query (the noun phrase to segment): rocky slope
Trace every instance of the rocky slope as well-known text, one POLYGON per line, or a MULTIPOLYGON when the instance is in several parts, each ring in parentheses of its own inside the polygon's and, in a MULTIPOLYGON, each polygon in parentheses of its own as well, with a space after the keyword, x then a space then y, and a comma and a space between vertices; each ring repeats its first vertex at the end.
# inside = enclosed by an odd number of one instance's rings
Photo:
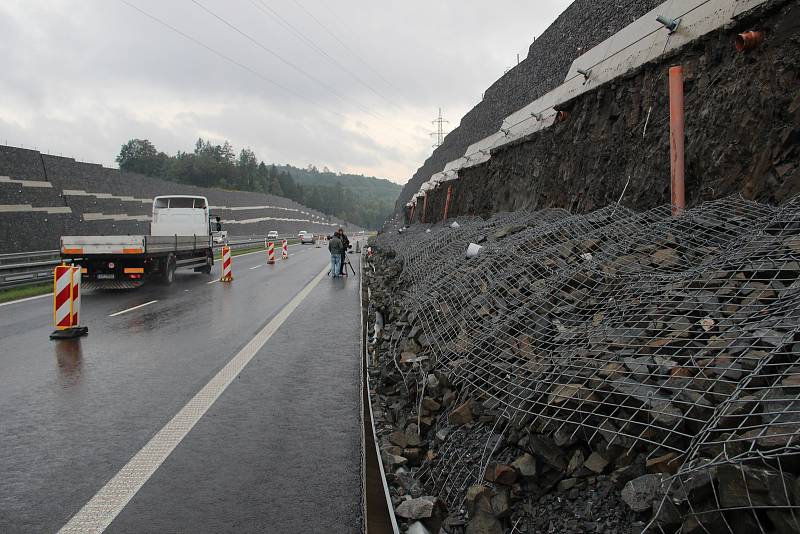
POLYGON ((664 206, 637 213, 616 204, 582 216, 558 210, 498 214, 490 218, 463 217, 453 224, 387 230, 373 245, 377 251, 364 270, 370 293, 370 377, 381 450, 398 516, 409 533, 600 532, 800 532, 800 465, 796 460, 800 418, 800 196, 778 208, 731 198, 701 205, 676 218, 664 206), (482 247, 474 258, 464 258, 469 243, 482 247))
MULTIPOLYGON (((684 66, 686 99, 686 200, 688 205, 737 193, 754 200, 778 203, 800 192, 800 65, 795 59, 800 41, 800 6, 797 2, 775 0, 742 17, 730 26, 710 34, 671 55, 583 95, 563 106, 570 118, 513 143, 493 149, 490 161, 461 171, 458 180, 446 183, 453 186, 450 214, 489 214, 506 210, 558 207, 586 213, 620 199, 623 205, 643 210, 669 202, 669 122, 666 72, 672 63, 684 66), (742 54, 736 51, 732 43, 736 33, 753 29, 766 31, 766 39, 762 46, 742 54)), ((441 187, 429 195, 425 217, 428 222, 442 219, 447 187, 441 187)), ((415 220, 421 219, 423 210, 416 209, 415 220)))
POLYGON ((562 83, 573 60, 634 20, 663 2, 656 0, 576 0, 563 12, 551 26, 530 45, 527 57, 506 73, 486 90, 481 101, 461 119, 459 126, 447 135, 442 145, 435 150, 404 187, 398 199, 396 207, 399 211, 426 180, 433 174, 442 170, 447 163, 462 156, 469 145, 497 131, 505 117, 521 108, 562 83))

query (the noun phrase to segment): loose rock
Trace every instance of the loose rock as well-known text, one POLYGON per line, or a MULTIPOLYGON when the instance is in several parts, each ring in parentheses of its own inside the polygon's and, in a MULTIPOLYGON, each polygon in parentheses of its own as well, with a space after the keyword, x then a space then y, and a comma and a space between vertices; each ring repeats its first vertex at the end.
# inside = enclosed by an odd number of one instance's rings
POLYGON ((417 498, 404 501, 396 508, 395 513, 399 516, 408 519, 417 519, 430 518, 434 513, 435 508, 438 504, 438 498, 431 496, 424 496, 417 498))
POLYGON ((660 474, 647 474, 630 481, 626 484, 621 493, 621 498, 633 511, 642 512, 652 508, 652 504, 661 497, 662 493, 661 482, 662 484, 662 478, 660 474))
POLYGON ((457 426, 464 425, 473 422, 472 404, 472 400, 468 400, 462 404, 451 412, 450 413, 448 418, 449 424, 457 426))

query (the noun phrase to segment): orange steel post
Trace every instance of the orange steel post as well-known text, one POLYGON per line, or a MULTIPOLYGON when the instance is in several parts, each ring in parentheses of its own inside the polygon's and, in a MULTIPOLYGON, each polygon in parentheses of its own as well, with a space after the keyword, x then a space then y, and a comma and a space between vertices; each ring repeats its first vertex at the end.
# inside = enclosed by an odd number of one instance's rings
POLYGON ((410 212, 409 220, 409 224, 413 224, 414 220, 415 205, 416 204, 412 205, 410 212))
POLYGON ((425 224, 428 199, 428 194, 426 191, 424 195, 423 209, 421 219, 420 223, 421 222, 425 224))
POLYGON ((452 191, 452 185, 451 183, 448 187, 445 205, 444 208, 444 213, 443 220, 446 221, 448 216, 449 207, 451 199, 452 191))
POLYGON ((685 123, 684 110, 684 98, 682 66, 672 66, 669 70, 670 128, 671 195, 672 215, 676 216, 681 214, 685 208, 685 190, 684 179, 685 175, 684 130, 685 123))

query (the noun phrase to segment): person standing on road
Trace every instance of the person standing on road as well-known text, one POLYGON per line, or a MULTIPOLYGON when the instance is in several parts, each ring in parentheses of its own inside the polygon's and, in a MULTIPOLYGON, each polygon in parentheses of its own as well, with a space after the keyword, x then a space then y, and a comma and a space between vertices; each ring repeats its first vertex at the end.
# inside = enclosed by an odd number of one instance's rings
POLYGON ((345 267, 346 253, 350 246, 350 242, 343 229, 341 227, 338 232, 340 238, 342 242, 342 248, 340 268, 340 274, 347 277, 347 272, 345 267))
POLYGON ((337 232, 329 239, 328 246, 331 257, 331 275, 335 278, 341 276, 341 266, 343 246, 342 241, 337 232))

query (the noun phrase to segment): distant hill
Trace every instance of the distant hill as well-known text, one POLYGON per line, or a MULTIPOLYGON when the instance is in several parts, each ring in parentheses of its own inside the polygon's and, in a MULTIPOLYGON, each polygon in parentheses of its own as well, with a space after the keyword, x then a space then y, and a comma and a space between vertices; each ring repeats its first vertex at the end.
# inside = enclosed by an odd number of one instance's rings
POLYGON ((371 176, 332 172, 326 169, 320 170, 311 165, 306 168, 300 168, 288 165, 275 165, 277 173, 289 175, 303 192, 302 198, 305 205, 370 228, 379 228, 387 216, 391 213, 402 186, 388 180, 371 176))
POLYGON ((340 182, 344 187, 351 188, 357 188, 363 190, 373 191, 377 194, 395 194, 401 190, 402 186, 386 179, 362 175, 338 173, 328 170, 319 170, 315 167, 302 169, 288 164, 286 165, 275 165, 279 171, 285 171, 291 174, 296 183, 303 185, 328 185, 332 180, 340 182))
POLYGON ((227 141, 220 146, 199 138, 193 152, 178 152, 174 157, 161 152, 147 139, 132 139, 122 146, 117 161, 121 169, 181 183, 232 190, 261 192, 284 197, 365 228, 378 229, 392 212, 395 201, 401 190, 401 186, 384 179, 360 175, 335 173, 325 168, 321 171, 311 164, 304 169, 288 165, 271 165, 259 160, 251 149, 242 149, 238 155, 227 141))

